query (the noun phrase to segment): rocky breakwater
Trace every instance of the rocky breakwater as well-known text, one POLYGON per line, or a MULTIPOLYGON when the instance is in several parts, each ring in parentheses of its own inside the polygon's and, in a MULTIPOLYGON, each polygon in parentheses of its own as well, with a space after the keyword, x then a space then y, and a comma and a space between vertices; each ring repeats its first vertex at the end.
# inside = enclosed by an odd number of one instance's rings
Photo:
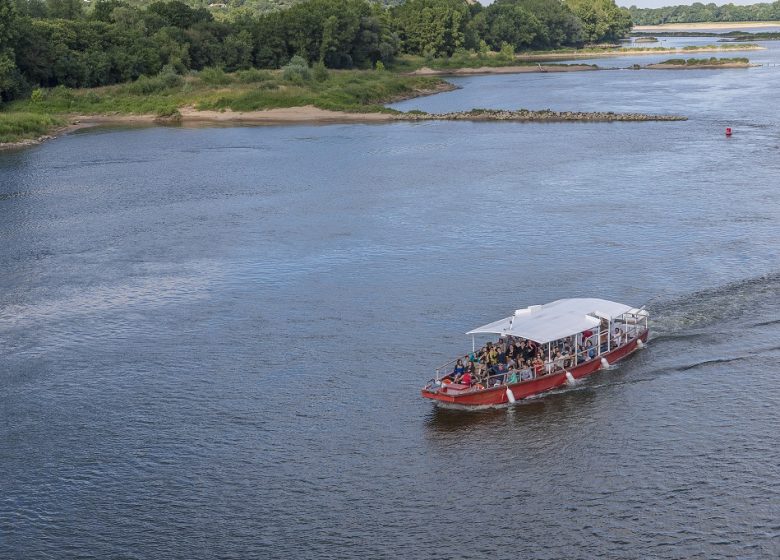
POLYGON ((688 117, 677 115, 658 115, 638 113, 588 112, 542 110, 534 111, 525 109, 511 110, 474 109, 469 111, 434 114, 414 111, 397 116, 403 120, 421 121, 428 120, 457 120, 480 121, 508 121, 531 122, 629 122, 652 121, 685 121, 688 117))

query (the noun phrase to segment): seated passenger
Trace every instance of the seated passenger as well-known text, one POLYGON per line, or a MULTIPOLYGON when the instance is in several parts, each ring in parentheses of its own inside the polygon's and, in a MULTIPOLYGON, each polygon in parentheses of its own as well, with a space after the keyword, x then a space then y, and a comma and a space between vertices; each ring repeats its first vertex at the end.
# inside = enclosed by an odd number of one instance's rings
POLYGON ((585 352, 587 352, 587 359, 591 359, 595 358, 596 354, 596 350, 593 343, 592 338, 591 340, 590 338, 586 340, 585 347, 585 352))
POLYGON ((624 337, 623 333, 620 328, 616 327, 614 330, 613 341, 614 347, 618 347, 622 345, 624 341, 624 337))
POLYGON ((467 370, 461 377, 459 382, 464 385, 471 386, 472 384, 472 377, 471 375, 467 370))
POLYGON ((461 376, 465 373, 465 367, 462 359, 458 359, 451 374, 452 378, 457 378, 461 376))
POLYGON ((537 355, 532 362, 535 376, 538 377, 543 374, 544 366, 544 362, 541 358, 541 356, 537 355))

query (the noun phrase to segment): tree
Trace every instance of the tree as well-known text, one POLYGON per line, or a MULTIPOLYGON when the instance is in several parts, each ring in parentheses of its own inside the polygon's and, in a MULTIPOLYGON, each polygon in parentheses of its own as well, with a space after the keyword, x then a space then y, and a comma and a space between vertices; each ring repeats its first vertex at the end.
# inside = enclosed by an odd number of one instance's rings
POLYGON ((605 41, 615 41, 627 35, 631 28, 631 17, 627 9, 617 7, 614 0, 566 0, 572 11, 582 22, 583 36, 585 41, 593 43, 605 41))
POLYGON ((15 63, 14 48, 17 39, 18 19, 15 6, 10 0, 0 0, 0 102, 11 98, 22 86, 23 81, 15 63))
POLYGON ((466 31, 471 14, 467 4, 461 0, 409 0, 403 4, 393 9, 393 15, 398 33, 405 51, 416 54, 430 53, 435 56, 450 56, 457 49, 465 46, 466 31))
POLYGON ((83 4, 82 0, 46 0, 48 17, 52 18, 73 20, 82 18, 84 14, 83 11, 83 4))

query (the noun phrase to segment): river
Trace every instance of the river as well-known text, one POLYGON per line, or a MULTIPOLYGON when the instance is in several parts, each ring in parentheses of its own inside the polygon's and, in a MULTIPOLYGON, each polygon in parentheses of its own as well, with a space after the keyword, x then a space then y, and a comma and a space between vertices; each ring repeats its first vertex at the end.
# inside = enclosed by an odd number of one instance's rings
POLYGON ((107 128, 71 134, 35 148, 0 155, 0 557, 5 558, 684 558, 768 558, 780 555, 780 386, 777 363, 780 358, 780 124, 777 113, 780 49, 768 42, 764 66, 747 70, 629 71, 455 78, 461 89, 396 105, 439 112, 475 107, 656 112, 688 115, 689 122, 591 123, 436 122, 352 125, 203 128, 107 128), (524 306, 579 295, 648 305, 652 315, 650 344, 632 358, 569 389, 506 408, 474 412, 440 410, 418 396, 436 366, 471 346, 463 332, 524 306))

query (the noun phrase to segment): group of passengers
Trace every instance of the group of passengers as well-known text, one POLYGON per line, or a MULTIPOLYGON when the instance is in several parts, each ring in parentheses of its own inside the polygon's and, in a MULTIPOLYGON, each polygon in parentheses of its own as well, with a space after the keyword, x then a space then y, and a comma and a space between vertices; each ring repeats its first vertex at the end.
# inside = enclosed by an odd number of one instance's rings
MULTIPOLYGON (((577 344, 574 335, 564 338, 549 344, 549 349, 533 341, 511 336, 500 338, 496 343, 488 342, 481 348, 458 359, 451 373, 444 378, 451 382, 469 385, 479 384, 485 387, 515 383, 532 379, 558 371, 568 369, 593 359, 598 355, 608 350, 607 335, 609 329, 605 328, 598 333, 584 331, 580 337, 581 343, 577 344), (547 351, 550 359, 545 359, 547 351)), ((613 349, 627 341, 627 336, 616 326, 611 340, 613 349)))

